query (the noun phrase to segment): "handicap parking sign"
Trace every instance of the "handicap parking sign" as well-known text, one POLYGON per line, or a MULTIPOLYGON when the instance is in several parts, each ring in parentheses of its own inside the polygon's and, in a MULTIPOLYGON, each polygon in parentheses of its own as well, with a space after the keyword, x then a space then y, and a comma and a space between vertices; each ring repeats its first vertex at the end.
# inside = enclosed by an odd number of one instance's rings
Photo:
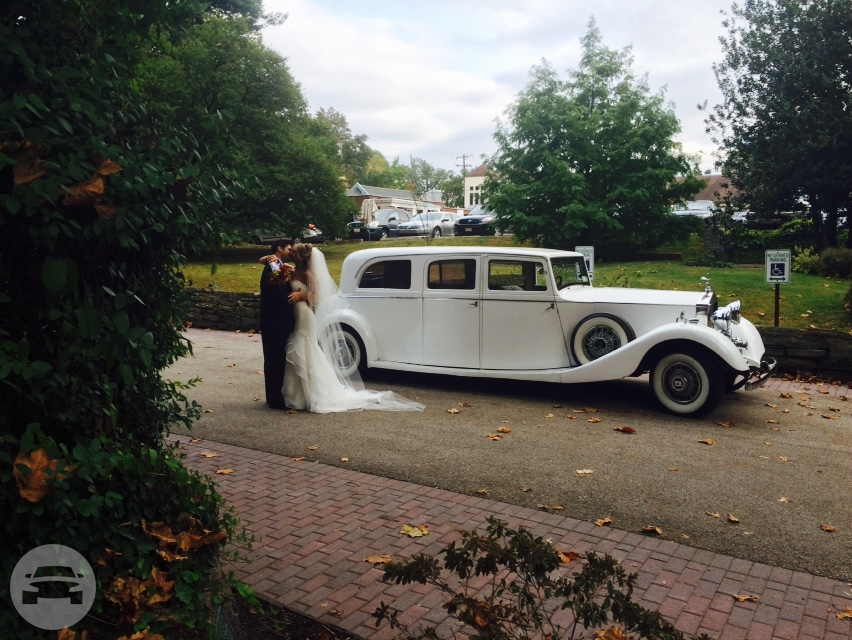
POLYGON ((766 252, 766 276, 765 281, 768 283, 790 283, 790 264, 791 254, 790 250, 771 250, 766 252))

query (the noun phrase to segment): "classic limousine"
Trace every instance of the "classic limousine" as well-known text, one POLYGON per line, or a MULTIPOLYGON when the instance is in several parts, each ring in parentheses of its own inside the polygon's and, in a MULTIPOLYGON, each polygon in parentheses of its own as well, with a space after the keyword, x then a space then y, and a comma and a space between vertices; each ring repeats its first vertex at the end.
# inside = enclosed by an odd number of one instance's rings
POLYGON ((760 385, 774 369, 774 360, 764 357, 764 344, 752 323, 741 317, 739 300, 720 309, 707 280, 702 293, 621 288, 594 288, 581 253, 542 249, 475 247, 372 248, 351 253, 343 264, 340 285, 341 308, 333 318, 343 327, 336 360, 341 369, 379 368, 458 375, 572 383, 609 380, 649 373, 654 396, 665 409, 684 416, 700 417, 715 408, 725 392, 760 385))

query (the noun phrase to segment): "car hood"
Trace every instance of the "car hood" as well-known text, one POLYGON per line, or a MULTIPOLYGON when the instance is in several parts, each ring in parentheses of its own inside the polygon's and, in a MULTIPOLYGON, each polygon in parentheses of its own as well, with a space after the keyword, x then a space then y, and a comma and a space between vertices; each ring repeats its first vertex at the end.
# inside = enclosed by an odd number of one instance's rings
POLYGON ((701 299, 703 292, 696 291, 650 290, 646 289, 607 287, 569 287, 558 292, 561 298, 570 301, 581 303, 609 303, 620 304, 693 306, 701 299))

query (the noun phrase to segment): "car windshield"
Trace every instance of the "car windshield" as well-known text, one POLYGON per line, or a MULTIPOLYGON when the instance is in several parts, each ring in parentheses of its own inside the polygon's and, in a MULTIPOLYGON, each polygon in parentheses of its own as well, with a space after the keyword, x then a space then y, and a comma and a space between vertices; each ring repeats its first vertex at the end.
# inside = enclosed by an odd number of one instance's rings
POLYGON ((572 285, 586 286, 590 285, 590 280, 584 258, 580 256, 575 257, 555 258, 551 260, 551 266, 558 289, 563 289, 572 285))

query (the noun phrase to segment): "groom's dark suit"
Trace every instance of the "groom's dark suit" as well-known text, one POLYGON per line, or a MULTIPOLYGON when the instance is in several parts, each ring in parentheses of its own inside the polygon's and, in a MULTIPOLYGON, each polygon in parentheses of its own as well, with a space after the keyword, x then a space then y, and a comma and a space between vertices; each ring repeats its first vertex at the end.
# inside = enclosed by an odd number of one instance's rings
POLYGON ((260 316, 259 321, 264 360, 264 368, 266 403, 272 408, 286 408, 282 391, 285 368, 286 346, 288 339, 294 328, 295 319, 293 305, 289 303, 288 296, 293 292, 289 282, 279 286, 268 282, 272 271, 268 264, 263 267, 260 283, 260 316))

